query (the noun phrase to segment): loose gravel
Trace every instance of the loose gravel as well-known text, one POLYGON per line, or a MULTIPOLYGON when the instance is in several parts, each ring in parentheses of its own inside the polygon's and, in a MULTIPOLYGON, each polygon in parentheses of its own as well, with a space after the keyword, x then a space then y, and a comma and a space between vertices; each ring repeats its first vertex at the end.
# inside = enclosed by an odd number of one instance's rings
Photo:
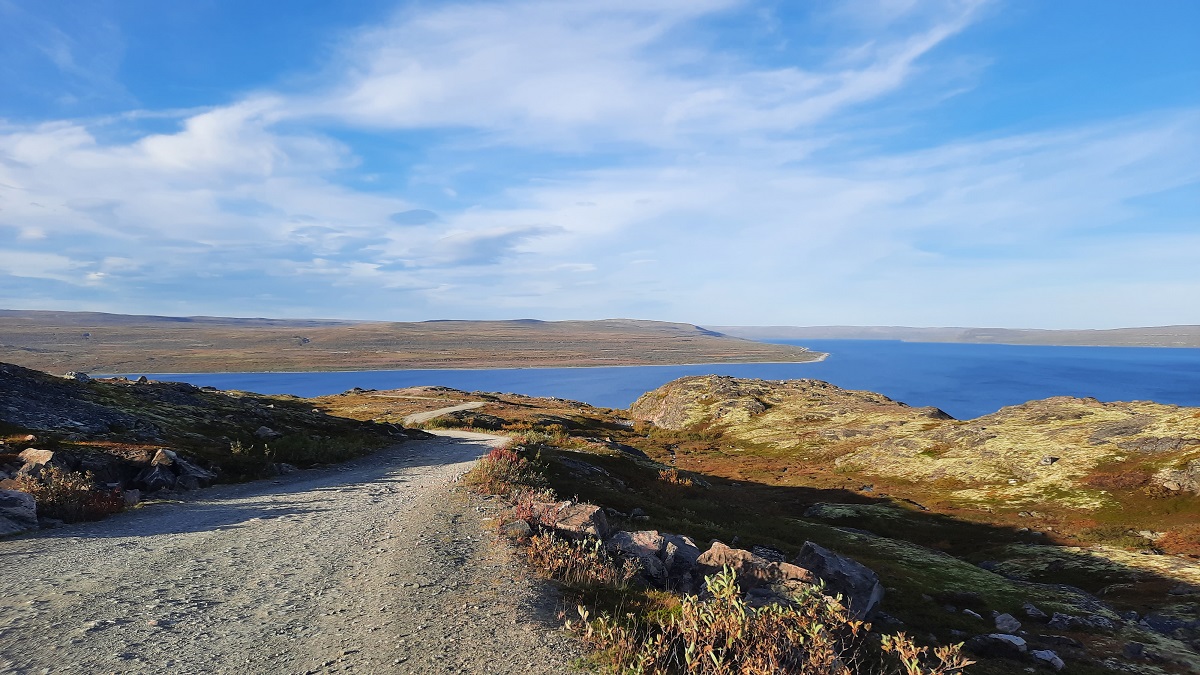
POLYGON ((302 471, 270 481, 214 487, 173 502, 150 503, 102 522, 67 526, 0 542, 0 673, 495 673, 552 674, 572 672, 580 649, 553 621, 561 602, 550 586, 531 579, 506 543, 498 541, 488 521, 500 514, 501 505, 468 494, 453 484, 475 458, 503 440, 492 435, 445 431, 435 439, 409 442, 334 468, 302 471))

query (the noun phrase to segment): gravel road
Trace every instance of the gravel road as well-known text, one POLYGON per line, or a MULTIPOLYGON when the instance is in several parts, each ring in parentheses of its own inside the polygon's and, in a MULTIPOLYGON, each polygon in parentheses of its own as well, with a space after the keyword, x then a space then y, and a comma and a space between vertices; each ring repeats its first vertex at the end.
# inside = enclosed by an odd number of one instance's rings
POLYGON ((468 402, 458 405, 441 408, 435 410, 412 414, 405 417, 403 422, 407 425, 413 425, 425 422, 445 414, 453 412, 471 410, 480 408, 484 406, 485 402, 479 401, 474 402, 468 402))
POLYGON ((0 542, 0 673, 529 673, 566 673, 580 651, 551 621, 559 603, 551 588, 528 577, 508 546, 498 540, 486 520, 499 514, 501 505, 469 495, 451 483, 500 438, 465 432, 439 432, 439 438, 410 442, 334 468, 298 472, 276 480, 221 486, 191 494, 182 501, 153 503, 102 522, 67 526, 0 542))

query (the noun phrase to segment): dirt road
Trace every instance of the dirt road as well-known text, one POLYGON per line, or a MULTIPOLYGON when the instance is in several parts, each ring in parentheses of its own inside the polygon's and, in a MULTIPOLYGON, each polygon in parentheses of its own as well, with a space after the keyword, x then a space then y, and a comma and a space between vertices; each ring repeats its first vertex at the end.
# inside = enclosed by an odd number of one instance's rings
POLYGON ((499 438, 480 434, 443 431, 437 439, 411 442, 335 468, 297 472, 276 480, 219 487, 191 494, 185 502, 151 504, 102 522, 74 525, 0 542, 0 673, 324 673, 568 673, 577 648, 549 620, 558 604, 550 590, 528 579, 508 548, 498 543, 484 520, 494 508, 450 484, 499 438))
POLYGON ((448 413, 454 412, 471 410, 480 408, 487 404, 481 401, 468 402, 458 405, 441 408, 435 410, 408 415, 404 419, 404 424, 409 425, 413 425, 422 423, 448 413))

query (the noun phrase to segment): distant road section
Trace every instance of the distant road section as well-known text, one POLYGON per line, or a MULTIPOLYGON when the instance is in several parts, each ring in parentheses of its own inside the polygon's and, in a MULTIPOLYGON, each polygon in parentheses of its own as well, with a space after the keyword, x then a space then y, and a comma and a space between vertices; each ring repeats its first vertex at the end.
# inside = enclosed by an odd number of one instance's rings
POLYGON ((434 321, 417 323, 142 316, 93 313, 0 310, 0 361, 51 372, 134 373, 238 372, 660 365, 700 363, 797 362, 817 360, 823 355, 800 347, 766 344, 724 335, 689 324, 619 319, 595 321, 434 321))
POLYGON ((1057 330, 949 327, 943 328, 924 328, 885 326, 710 326, 711 330, 732 336, 760 340, 783 339, 867 339, 957 343, 1068 346, 1200 347, 1200 325, 1181 325, 1176 326, 1086 330, 1057 330))

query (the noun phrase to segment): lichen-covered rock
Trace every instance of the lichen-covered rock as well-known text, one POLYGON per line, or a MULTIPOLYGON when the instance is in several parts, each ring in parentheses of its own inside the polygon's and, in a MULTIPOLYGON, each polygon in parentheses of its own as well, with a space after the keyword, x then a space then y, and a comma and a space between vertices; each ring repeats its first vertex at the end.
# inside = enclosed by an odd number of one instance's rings
POLYGON ((1189 461, 1184 467, 1177 469, 1166 468, 1155 475, 1154 482, 1167 490, 1189 492, 1200 496, 1200 459, 1189 461))

